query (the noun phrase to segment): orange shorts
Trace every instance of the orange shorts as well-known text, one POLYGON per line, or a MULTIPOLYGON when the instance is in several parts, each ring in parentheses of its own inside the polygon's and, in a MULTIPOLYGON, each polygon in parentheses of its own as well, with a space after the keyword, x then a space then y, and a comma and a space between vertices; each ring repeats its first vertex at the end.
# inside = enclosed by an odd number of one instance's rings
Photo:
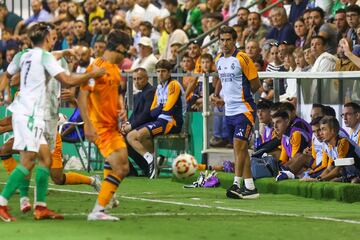
POLYGON ((99 130, 98 132, 98 137, 95 141, 95 143, 103 157, 106 158, 112 153, 117 150, 122 148, 126 148, 126 145, 125 140, 121 134, 116 130, 112 129, 108 129, 105 131, 101 131, 101 134, 99 130))
POLYGON ((53 153, 52 154, 52 163, 51 168, 63 168, 62 153, 62 142, 61 135, 58 133, 57 132, 55 148, 53 153))

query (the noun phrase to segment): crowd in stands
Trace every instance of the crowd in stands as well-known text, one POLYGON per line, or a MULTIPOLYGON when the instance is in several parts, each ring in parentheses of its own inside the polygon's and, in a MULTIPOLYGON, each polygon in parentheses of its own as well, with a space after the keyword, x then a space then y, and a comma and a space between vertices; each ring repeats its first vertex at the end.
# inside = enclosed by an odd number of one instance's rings
MULTIPOLYGON (((101 57, 105 50, 109 33, 115 29, 125 33, 131 38, 131 46, 124 52, 119 68, 124 72, 133 73, 133 93, 141 93, 136 97, 134 110, 148 108, 153 100, 149 95, 141 92, 154 94, 156 88, 155 83, 148 75, 155 72, 155 67, 159 60, 168 60, 172 65, 172 72, 195 73, 212 73, 216 71, 214 63, 217 56, 221 52, 218 41, 212 41, 218 37, 218 30, 213 31, 202 39, 195 38, 231 16, 237 15, 226 24, 233 27, 237 33, 236 46, 252 59, 258 71, 279 72, 306 72, 357 71, 360 67, 360 1, 354 0, 289 0, 277 5, 270 10, 262 11, 276 0, 259 1, 248 8, 252 1, 248 0, 43 0, 31 0, 32 15, 25 20, 9 10, 4 2, 0 4, 0 27, 2 36, 0 42, 0 69, 4 72, 15 54, 31 45, 26 33, 27 28, 37 22, 44 21, 53 23, 56 27, 58 35, 55 50, 74 49, 78 57, 67 58, 69 71, 81 73, 96 58, 101 57), (179 49, 186 44, 186 51, 180 53, 179 49)), ((304 168, 311 168, 310 175, 328 180, 333 176, 339 177, 339 170, 333 171, 327 167, 332 165, 316 155, 308 154, 311 141, 325 141, 316 133, 323 123, 338 131, 338 122, 320 117, 328 115, 329 109, 322 105, 314 105, 313 111, 320 109, 321 115, 313 116, 311 123, 307 123, 296 116, 297 90, 295 79, 280 79, 280 99, 289 102, 284 104, 270 102, 274 98, 273 79, 263 79, 260 94, 262 101, 258 106, 258 117, 263 126, 262 138, 270 140, 277 136, 284 136, 279 145, 285 143, 278 157, 284 164, 285 168, 295 176, 300 174, 304 168), (288 143, 296 141, 296 147, 284 146, 288 143), (292 124, 299 126, 291 130, 292 124)), ((181 86, 185 94, 188 111, 202 111, 203 77, 194 77, 189 75, 181 78, 181 86)), ((232 142, 227 135, 225 120, 223 116, 216 114, 214 122, 214 135, 210 141, 210 145, 216 147, 232 147, 232 142)), ((355 80, 344 85, 344 89, 348 89, 349 101, 359 101, 360 85, 355 80)), ((356 103, 352 102, 343 109, 351 108, 353 113, 343 113, 345 122, 348 116, 357 116, 356 125, 349 125, 355 132, 360 124, 360 110, 356 103)), ((77 89, 63 88, 61 97, 70 106, 76 106, 77 89)), ((224 112, 224 101, 211 95, 210 100, 215 112, 224 112)), ((329 81, 326 91, 330 91, 329 97, 338 96, 339 86, 338 81, 329 81)), ((316 99, 317 81, 312 81, 308 91, 303 93, 307 99, 316 99)), ((130 132, 140 119, 133 116, 130 120, 130 125, 124 127, 124 133, 130 132)), ((209 77, 209 93, 213 93, 219 79, 215 77, 209 77)), ((1 94, 1 104, 11 103, 9 90, 1 94)), ((123 91, 127 85, 125 80, 122 84, 123 91)), ((332 155, 331 150, 324 155, 332 155)))

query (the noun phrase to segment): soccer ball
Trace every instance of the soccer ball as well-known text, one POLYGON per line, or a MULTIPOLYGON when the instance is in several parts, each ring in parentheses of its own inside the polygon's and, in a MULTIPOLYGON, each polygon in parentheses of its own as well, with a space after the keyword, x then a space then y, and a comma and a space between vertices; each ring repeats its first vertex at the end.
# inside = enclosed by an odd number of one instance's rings
POLYGON ((190 177, 194 175, 197 169, 197 162, 195 158, 192 155, 188 154, 181 154, 177 157, 176 157, 174 161, 173 160, 172 169, 173 173, 176 177, 180 179, 184 179, 190 177))

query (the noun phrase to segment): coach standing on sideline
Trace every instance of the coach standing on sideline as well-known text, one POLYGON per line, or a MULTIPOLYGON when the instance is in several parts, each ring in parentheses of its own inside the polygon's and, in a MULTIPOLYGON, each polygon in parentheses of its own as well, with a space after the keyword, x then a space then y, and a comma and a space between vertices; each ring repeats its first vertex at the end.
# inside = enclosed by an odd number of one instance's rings
POLYGON ((260 88, 260 83, 255 65, 248 55, 236 49, 237 32, 231 27, 225 26, 220 29, 219 35, 221 52, 216 58, 215 61, 220 80, 215 92, 215 97, 218 97, 221 87, 224 96, 226 123, 228 126, 230 136, 233 135, 235 159, 235 175, 233 185, 228 189, 226 194, 228 198, 245 199, 251 199, 258 198, 259 196, 252 177, 250 165, 250 157, 248 151, 253 125, 255 124, 256 110, 256 105, 253 98, 253 94, 260 88), (244 178, 244 184, 240 189, 240 184, 244 178))

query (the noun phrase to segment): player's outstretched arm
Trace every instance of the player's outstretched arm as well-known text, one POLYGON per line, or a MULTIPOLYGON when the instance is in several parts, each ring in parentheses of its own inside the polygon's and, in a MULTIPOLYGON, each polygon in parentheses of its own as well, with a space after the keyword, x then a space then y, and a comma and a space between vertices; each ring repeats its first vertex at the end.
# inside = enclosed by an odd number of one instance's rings
POLYGON ((3 92, 8 85, 11 77, 13 76, 11 75, 6 71, 5 72, 1 74, 0 79, 0 92, 3 92))
POLYGON ((95 79, 101 76, 105 73, 105 69, 103 68, 99 68, 95 66, 94 66, 91 71, 86 73, 80 74, 73 74, 69 75, 64 72, 62 72, 56 75, 55 78, 62 83, 69 86, 76 86, 86 82, 91 79, 95 79))
POLYGON ((87 100, 89 93, 90 92, 86 90, 80 89, 78 100, 78 108, 79 106, 81 116, 84 122, 84 130, 85 136, 89 141, 93 142, 96 140, 97 136, 97 135, 96 131, 91 122, 88 113, 87 104, 87 100))

